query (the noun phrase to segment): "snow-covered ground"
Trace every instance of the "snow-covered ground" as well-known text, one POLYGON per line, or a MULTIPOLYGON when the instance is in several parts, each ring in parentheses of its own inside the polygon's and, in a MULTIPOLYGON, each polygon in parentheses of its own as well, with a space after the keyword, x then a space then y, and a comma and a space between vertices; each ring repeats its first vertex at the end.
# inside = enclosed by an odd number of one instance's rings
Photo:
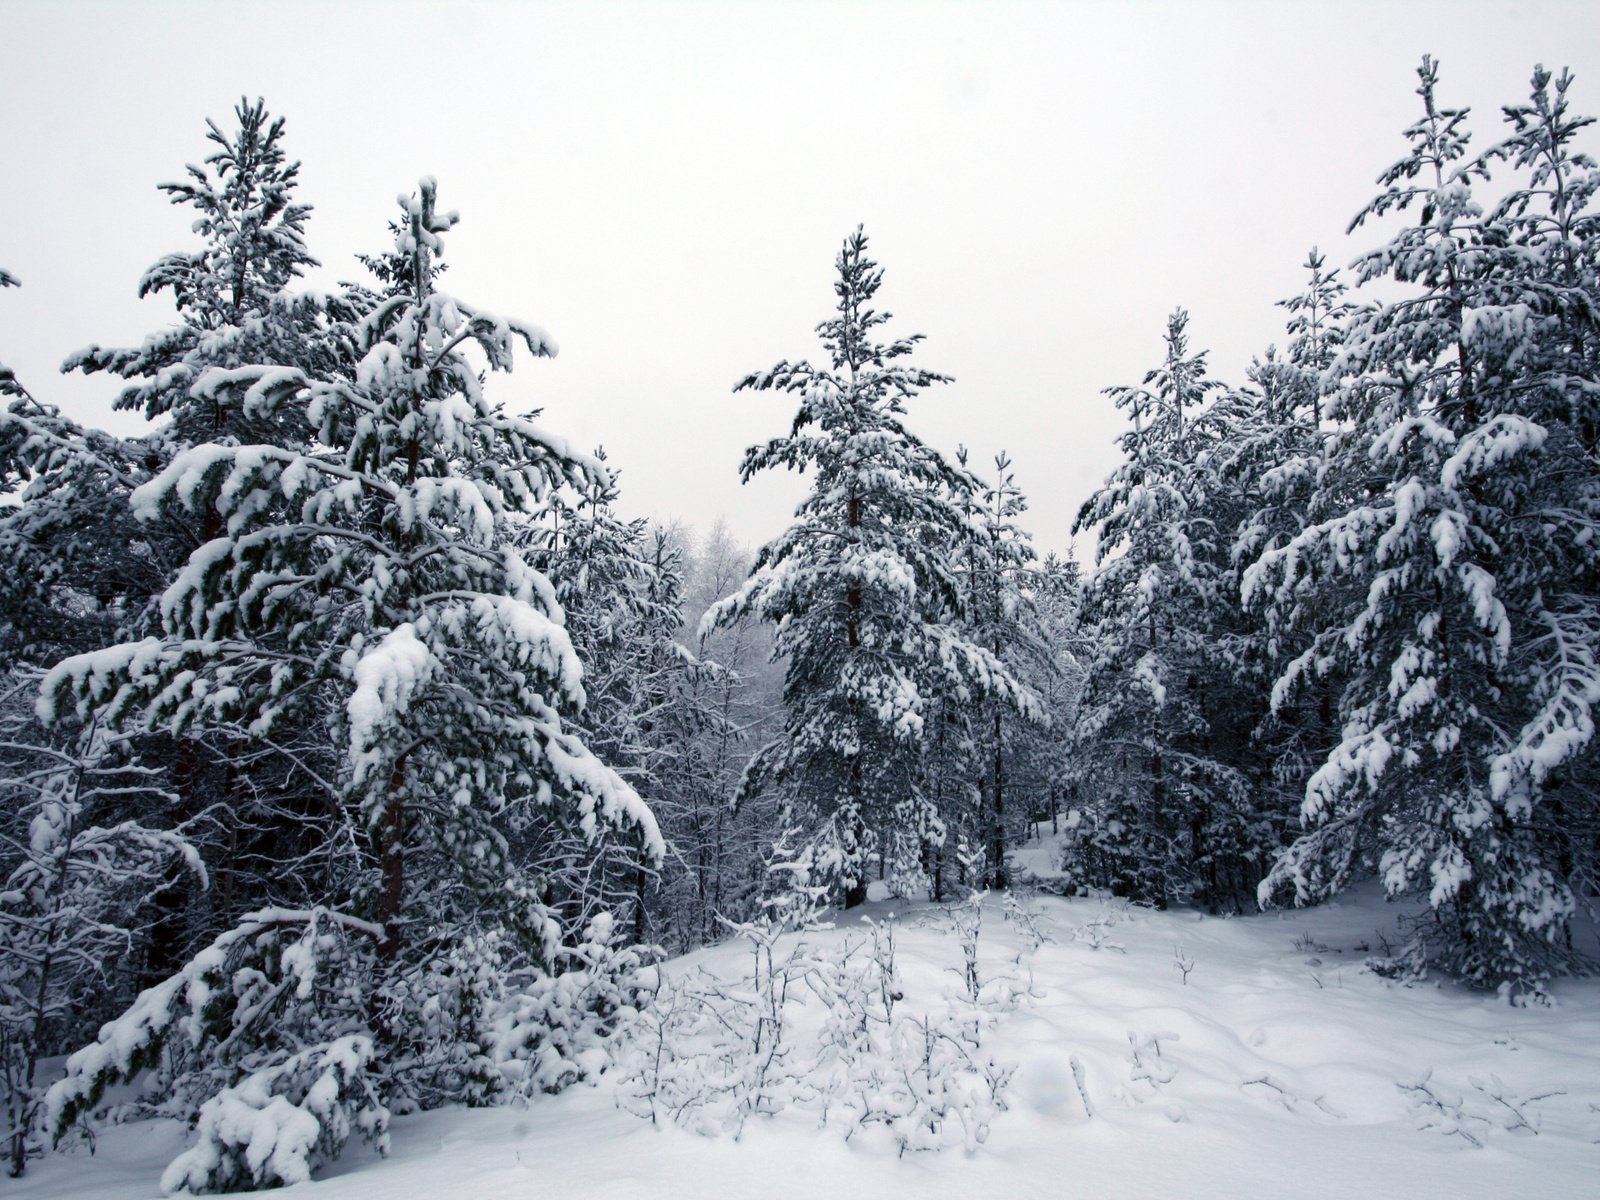
MULTIPOLYGON (((618 1108, 615 1078, 515 1109, 446 1110, 396 1119, 391 1157, 381 1161, 359 1143, 306 1190, 318 1200, 494 1200, 531 1197, 809 1197, 852 1196, 1073 1198, 1432 1197, 1600 1198, 1600 981, 1560 982, 1552 1009, 1518 1009, 1451 985, 1398 986, 1362 969, 1363 958, 1394 932, 1395 909, 1367 889, 1322 909, 1230 919, 1131 908, 1119 902, 1039 896, 1026 902, 1049 940, 1037 948, 994 898, 986 904, 979 946, 985 974, 1032 973, 1033 995, 997 1017, 989 1045, 1018 1068, 986 1144, 970 1156, 958 1149, 902 1155, 882 1127, 845 1137, 800 1110, 751 1121, 740 1138, 707 1138, 666 1123, 656 1127, 618 1108), (1400 1088, 1427 1079, 1444 1112, 1400 1088), (1087 1115, 1070 1064, 1078 1062, 1094 1115, 1087 1115)), ((184 1131, 173 1123, 142 1123, 103 1130, 93 1157, 83 1150, 46 1159, 5 1190, 19 1199, 126 1200, 155 1196, 161 1168, 183 1147, 184 1131)), ((937 1010, 959 991, 959 946, 939 908, 875 901, 864 914, 881 922, 897 907, 898 965, 906 1010, 937 1010)), ((749 963, 749 949, 733 942, 667 964, 675 975, 700 967, 731 979, 749 963)), ((854 912, 832 931, 807 935, 820 948, 860 935, 854 912)), ((1022 852, 1024 866, 1048 863, 1047 847, 1022 852)))

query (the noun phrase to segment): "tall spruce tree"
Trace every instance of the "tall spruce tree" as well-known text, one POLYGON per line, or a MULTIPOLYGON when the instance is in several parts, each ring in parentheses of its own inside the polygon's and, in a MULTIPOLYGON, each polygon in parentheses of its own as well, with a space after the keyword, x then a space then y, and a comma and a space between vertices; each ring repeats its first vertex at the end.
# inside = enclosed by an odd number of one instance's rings
POLYGON ((742 477, 776 466, 815 473, 790 529, 762 548, 750 581, 706 615, 707 627, 751 613, 777 625, 776 653, 786 659, 784 734, 759 751, 746 773, 745 792, 777 787, 792 810, 826 826, 832 849, 827 860, 851 905, 865 899, 868 861, 875 849, 894 855, 902 879, 919 872, 923 846, 943 840, 940 816, 922 785, 921 761, 930 697, 939 689, 971 699, 990 696, 1032 713, 1038 702, 989 649, 972 641, 960 621, 967 607, 951 557, 967 530, 961 497, 978 484, 909 431, 901 418, 916 393, 947 378, 907 362, 921 337, 876 340, 891 314, 872 308, 883 274, 867 253, 868 237, 859 228, 845 242, 836 262, 837 314, 817 327, 829 359, 825 365, 786 362, 743 379, 735 390, 783 391, 801 398, 790 433, 746 452, 742 477))
POLYGON ((1324 375, 1342 345, 1345 325, 1354 309, 1338 269, 1328 269, 1322 252, 1313 248, 1304 264, 1308 277, 1305 291, 1278 304, 1288 311, 1289 352, 1283 357, 1272 347, 1248 369, 1248 386, 1225 394, 1204 418, 1211 441, 1208 512, 1220 531, 1233 536, 1223 602, 1216 615, 1219 655, 1233 674, 1216 744, 1248 778, 1256 817, 1253 849, 1254 871, 1264 871, 1290 838, 1307 780, 1338 738, 1333 719, 1334 682, 1330 674, 1311 687, 1274 696, 1273 686, 1288 664, 1311 648, 1309 611, 1337 606, 1351 584, 1334 576, 1301 589, 1293 614, 1240 602, 1242 584, 1259 557, 1286 545, 1342 500, 1324 487, 1329 432, 1324 423, 1324 375))
MULTIPOLYGON (((1486 163, 1505 161, 1524 175, 1488 217, 1496 231, 1493 305, 1473 314, 1472 335, 1521 369, 1502 400, 1509 414, 1547 432, 1521 483, 1523 508, 1509 524, 1502 569, 1528 601, 1510 650, 1507 674, 1521 697, 1517 725, 1497 748, 1489 770, 1491 796, 1537 832, 1542 858, 1574 899, 1600 896, 1600 790, 1594 729, 1600 686, 1600 559, 1591 529, 1600 508, 1600 214, 1589 210, 1600 182, 1596 159, 1576 148, 1575 138, 1596 119, 1572 113, 1568 98, 1573 76, 1535 67, 1527 102, 1502 109, 1512 133, 1483 157, 1486 163)), ((1554 930, 1560 943, 1570 942, 1569 928, 1554 930)))

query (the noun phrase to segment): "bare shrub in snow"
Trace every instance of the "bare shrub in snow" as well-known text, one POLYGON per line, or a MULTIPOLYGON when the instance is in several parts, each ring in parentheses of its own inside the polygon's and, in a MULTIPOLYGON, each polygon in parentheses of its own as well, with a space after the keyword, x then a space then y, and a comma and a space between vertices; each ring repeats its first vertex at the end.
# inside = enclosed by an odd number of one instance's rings
POLYGON ((902 1152, 958 1144, 971 1152, 986 1139, 1015 1067, 996 1059, 985 1038, 998 1012, 1013 1007, 1027 991, 1006 975, 985 979, 977 955, 982 893, 950 911, 962 944, 961 989, 941 1009, 908 1013, 896 962, 894 923, 866 922, 868 933, 824 952, 806 937, 816 930, 826 886, 816 883, 814 843, 796 856, 781 844, 769 870, 785 880, 758 919, 735 926, 752 950, 749 976, 726 982, 702 971, 677 980, 663 979, 633 1038, 630 1079, 619 1091, 620 1105, 655 1122, 667 1117, 703 1135, 739 1134, 750 1117, 796 1109, 815 1113, 820 1123, 841 1129, 846 1138, 872 1125, 886 1128, 902 1152))
POLYGON ((1177 1065, 1162 1055, 1161 1042, 1163 1038, 1170 1041, 1178 1040, 1177 1034, 1169 1033, 1147 1035, 1129 1031, 1127 1037, 1129 1043, 1130 1081, 1133 1085, 1144 1084, 1148 1092, 1136 1088, 1129 1093, 1134 1100, 1141 1101, 1152 1096, 1177 1075, 1177 1065))
POLYGON ((1401 1083, 1396 1085, 1408 1098, 1413 1119, 1419 1129, 1437 1132, 1445 1136, 1459 1136, 1476 1147, 1483 1147, 1490 1128, 1531 1136, 1538 1134, 1541 1118, 1538 1103, 1566 1093, 1558 1089, 1521 1095, 1503 1082, 1498 1075, 1491 1074, 1486 1081, 1478 1076, 1468 1076, 1469 1093, 1451 1090, 1435 1083, 1431 1069, 1414 1084, 1401 1083))
POLYGON ((1042 927, 1036 914, 1030 910, 1018 896, 1015 888, 1006 892, 1003 902, 1003 913, 1006 920, 1014 923, 1028 940, 1033 951, 1037 951, 1046 943, 1054 940, 1042 927))
POLYGON ((1182 976, 1182 982, 1186 987, 1188 977, 1195 965, 1194 960, 1187 955, 1182 945, 1174 945, 1173 955, 1175 968, 1179 970, 1182 976))

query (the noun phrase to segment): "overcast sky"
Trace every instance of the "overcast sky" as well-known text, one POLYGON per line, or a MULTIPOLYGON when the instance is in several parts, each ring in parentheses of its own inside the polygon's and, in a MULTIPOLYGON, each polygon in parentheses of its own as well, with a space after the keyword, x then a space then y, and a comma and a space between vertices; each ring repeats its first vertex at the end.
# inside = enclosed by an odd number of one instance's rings
POLYGON ((563 347, 554 362, 526 360, 490 393, 587 447, 602 443, 621 473, 623 512, 708 526, 720 515, 750 544, 778 533, 804 486, 791 477, 738 484, 743 447, 787 430, 793 403, 769 394, 730 393, 739 376, 786 358, 821 356, 812 328, 831 311, 832 260, 845 233, 863 221, 887 276, 879 300, 898 317, 891 332, 927 334, 918 361, 957 379, 918 400, 908 424, 947 453, 967 443, 979 465, 1009 449, 1040 550, 1066 548, 1075 511, 1115 463, 1119 418, 1100 388, 1137 381, 1160 357, 1165 314, 1181 303, 1217 378, 1241 382, 1251 356, 1284 337, 1274 300, 1298 291, 1311 244, 1344 264, 1375 235, 1342 236, 1417 113, 1414 69, 1424 52, 1441 59, 1443 100, 1473 106, 1478 146, 1499 137, 1499 105, 1523 100, 1534 63, 1574 68, 1578 108, 1600 113, 1600 3, 1477 3, 767 3, 75 3, 70 0, 0 0, 0 260, 25 286, 0 293, 0 355, 36 394, 88 422, 131 433, 140 420, 110 411, 112 383, 55 374, 64 355, 85 344, 131 345, 174 318, 169 300, 136 300, 137 278, 161 254, 194 246, 187 216, 154 189, 206 155, 205 117, 231 129, 233 105, 246 94, 287 118, 287 149, 300 160, 319 288, 360 275, 351 255, 384 247, 395 196, 429 173, 463 222, 446 240, 449 290, 474 304, 544 324, 563 347))

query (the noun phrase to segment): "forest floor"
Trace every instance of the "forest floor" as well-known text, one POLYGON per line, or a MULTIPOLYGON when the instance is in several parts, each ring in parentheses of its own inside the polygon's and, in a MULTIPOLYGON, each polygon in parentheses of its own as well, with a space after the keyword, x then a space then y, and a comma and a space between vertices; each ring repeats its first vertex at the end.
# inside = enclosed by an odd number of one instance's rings
MULTIPOLYGON (((988 1047, 1017 1069, 983 1146, 903 1154, 882 1126, 859 1130, 850 1140, 801 1110, 750 1120, 739 1137, 704 1137, 665 1121, 656 1126, 619 1108, 617 1074, 522 1108, 447 1109, 395 1119, 388 1159, 357 1143, 303 1192, 312 1200, 508 1200, 512 1198, 961 1197, 1121 1200, 1394 1197, 1419 1198, 1600 1198, 1600 979, 1560 981, 1551 1007, 1521 1009, 1450 984, 1389 982, 1364 968, 1364 959, 1395 936, 1396 909, 1370 887, 1318 909, 1223 919, 1188 911, 1156 912, 1112 901, 1032 896, 1024 905, 1048 940, 1038 946, 993 897, 985 905, 979 945, 983 972, 1031 982, 1031 992, 994 1018, 988 1047), (1405 1087, 1425 1080, 1436 1104, 1405 1087)), ((83 1149, 45 1159, 2 1189, 19 1200, 139 1200, 156 1195, 161 1168, 184 1147, 185 1131, 174 1122, 144 1122, 102 1130, 93 1156, 83 1149)), ((805 937, 820 951, 860 936, 859 915, 882 923, 894 912, 904 1007, 958 1003, 961 949, 940 907, 876 901, 805 937)), ((748 969, 750 949, 736 940, 665 964, 669 974, 701 968, 732 980, 748 969)), ((1049 844, 1021 850, 1019 864, 1043 868, 1049 844)))

